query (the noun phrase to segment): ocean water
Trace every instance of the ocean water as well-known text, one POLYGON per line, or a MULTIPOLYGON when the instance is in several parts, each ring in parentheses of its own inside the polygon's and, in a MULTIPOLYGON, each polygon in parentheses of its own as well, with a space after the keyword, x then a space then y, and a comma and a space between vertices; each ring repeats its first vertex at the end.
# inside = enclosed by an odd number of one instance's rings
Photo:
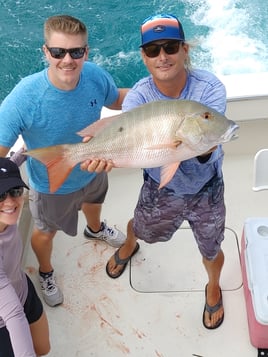
POLYGON ((172 13, 179 17, 183 25, 187 40, 194 42, 195 46, 192 50, 192 62, 195 67, 207 69, 219 75, 224 75, 241 73, 268 72, 268 8, 266 0, 167 0, 160 1, 128 0, 35 0, 0 0, 0 51, 1 55, 0 78, 0 103, 22 77, 43 69, 46 64, 43 57, 41 49, 43 42, 43 24, 46 18, 52 15, 65 13, 80 18, 89 28, 90 60, 107 69, 113 76, 118 86, 131 87, 139 78, 148 75, 139 54, 140 35, 139 31, 140 23, 148 16, 158 13, 172 13))

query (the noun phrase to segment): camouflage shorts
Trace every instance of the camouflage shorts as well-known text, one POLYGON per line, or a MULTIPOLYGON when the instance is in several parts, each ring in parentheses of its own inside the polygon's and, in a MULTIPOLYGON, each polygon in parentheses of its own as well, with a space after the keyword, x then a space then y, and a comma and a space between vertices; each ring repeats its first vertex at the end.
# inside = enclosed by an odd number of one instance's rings
POLYGON ((134 214, 133 227, 135 234, 138 238, 150 243, 161 242, 170 240, 175 232, 181 225, 184 220, 187 220, 192 230, 202 256, 210 260, 215 258, 219 251, 221 243, 224 239, 225 219, 224 188, 223 179, 215 176, 197 194, 185 195, 181 196, 175 195, 173 191, 165 187, 158 191, 159 185, 148 176, 145 179, 134 214))

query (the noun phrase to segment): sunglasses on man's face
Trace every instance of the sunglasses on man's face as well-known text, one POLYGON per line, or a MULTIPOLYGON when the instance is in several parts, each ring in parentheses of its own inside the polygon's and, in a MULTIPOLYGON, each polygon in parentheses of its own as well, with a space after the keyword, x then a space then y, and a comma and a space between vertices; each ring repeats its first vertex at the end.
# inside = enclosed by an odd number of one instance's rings
POLYGON ((63 59, 66 55, 68 52, 72 59, 81 59, 84 55, 86 51, 87 46, 82 47, 74 48, 67 49, 58 47, 48 47, 46 44, 46 47, 50 53, 53 58, 58 59, 63 59))
POLYGON ((11 196, 9 197, 16 198, 22 196, 23 192, 23 187, 15 187, 17 188, 13 188, 5 192, 0 194, 0 202, 3 202, 8 196, 9 195, 11 196))
POLYGON ((160 44, 152 44, 146 45, 142 47, 144 52, 147 57, 152 58, 157 57, 160 53, 162 47, 166 54, 171 55, 178 53, 181 42, 182 41, 170 41, 160 44))

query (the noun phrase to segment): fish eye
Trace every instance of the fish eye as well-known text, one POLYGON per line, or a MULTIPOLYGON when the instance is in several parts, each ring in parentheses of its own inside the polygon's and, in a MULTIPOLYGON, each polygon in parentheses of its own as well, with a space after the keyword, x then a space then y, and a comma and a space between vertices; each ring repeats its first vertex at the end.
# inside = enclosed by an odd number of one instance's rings
POLYGON ((204 112, 202 115, 203 118, 208 120, 212 119, 213 116, 212 115, 210 112, 204 112))

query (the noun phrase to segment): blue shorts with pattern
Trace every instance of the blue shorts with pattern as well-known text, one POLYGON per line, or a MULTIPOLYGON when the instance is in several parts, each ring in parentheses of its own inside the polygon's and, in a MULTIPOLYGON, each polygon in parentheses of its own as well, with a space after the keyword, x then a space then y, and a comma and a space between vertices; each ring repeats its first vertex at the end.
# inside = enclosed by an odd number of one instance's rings
POLYGON ((162 242, 170 240, 175 232, 180 227, 184 220, 187 220, 192 230, 202 256, 209 260, 215 259, 220 249, 221 243, 224 239, 225 221, 226 210, 224 200, 224 183, 222 177, 214 176, 197 194, 188 194, 180 196, 176 195, 173 190, 166 188, 158 189, 159 184, 145 174, 144 183, 142 187, 137 205, 134 212, 133 227, 135 235, 140 239, 148 243, 162 242))

